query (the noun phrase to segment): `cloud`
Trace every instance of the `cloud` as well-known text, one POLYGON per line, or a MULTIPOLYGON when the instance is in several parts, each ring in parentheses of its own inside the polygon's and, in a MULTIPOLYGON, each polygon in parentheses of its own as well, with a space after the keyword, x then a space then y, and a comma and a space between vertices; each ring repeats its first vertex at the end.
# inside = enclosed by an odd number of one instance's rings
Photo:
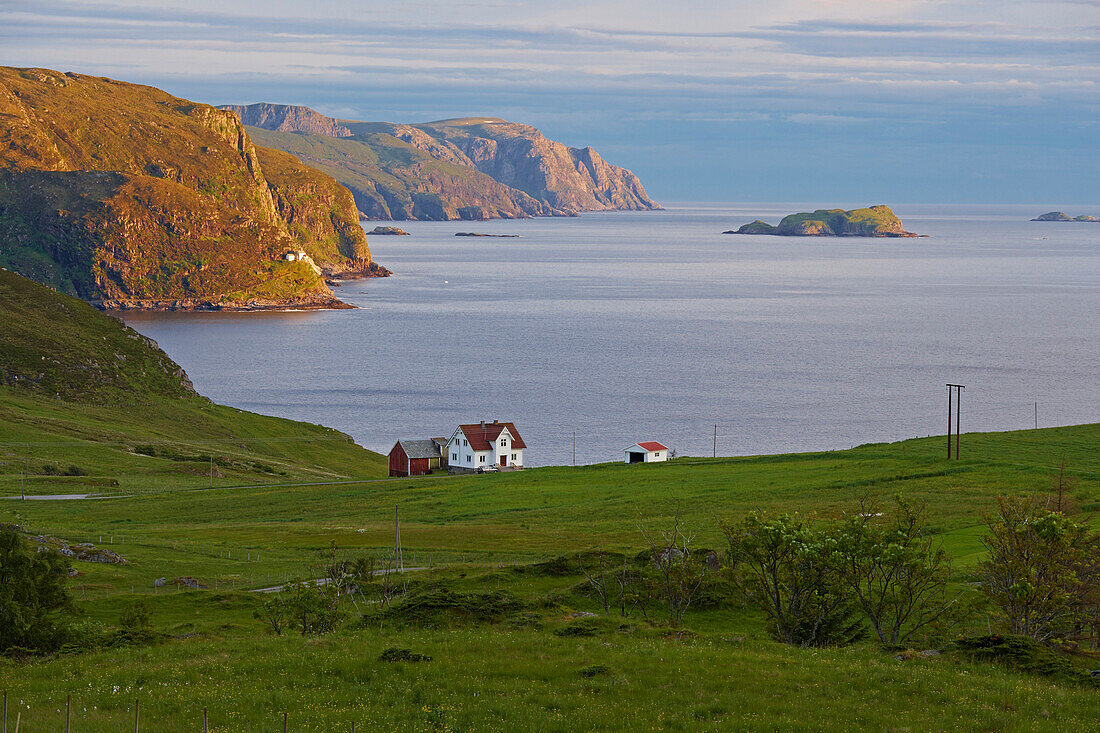
POLYGON ((849 1, 773 0, 732 4, 685 0, 676 5, 638 0, 627 14, 612 0, 480 3, 268 0, 263 4, 192 0, 174 7, 152 0, 95 3, 66 0, 0 0, 0 64, 46 66, 149 83, 190 98, 220 103, 264 100, 306 104, 343 117, 413 121, 469 114, 490 114, 543 124, 571 144, 603 141, 627 152, 626 138, 641 155, 672 155, 660 135, 699 149, 699 161, 708 158, 706 135, 753 138, 763 146, 775 134, 865 137, 880 129, 932 145, 936 135, 957 134, 973 145, 985 145, 977 131, 990 131, 1027 149, 1081 147, 1080 160, 1096 160, 1096 146, 1074 131, 1094 128, 1100 113, 1100 31, 1094 2, 1003 0, 999 3, 890 1, 873 4, 849 1))

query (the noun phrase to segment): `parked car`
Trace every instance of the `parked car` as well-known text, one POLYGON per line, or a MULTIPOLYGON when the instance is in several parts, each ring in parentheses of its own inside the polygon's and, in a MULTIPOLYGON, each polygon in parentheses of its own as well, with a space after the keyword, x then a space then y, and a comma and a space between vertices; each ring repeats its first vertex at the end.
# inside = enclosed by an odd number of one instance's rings
POLYGON ((498 472, 500 470, 498 466, 491 464, 489 465, 482 466, 477 469, 477 473, 498 472))

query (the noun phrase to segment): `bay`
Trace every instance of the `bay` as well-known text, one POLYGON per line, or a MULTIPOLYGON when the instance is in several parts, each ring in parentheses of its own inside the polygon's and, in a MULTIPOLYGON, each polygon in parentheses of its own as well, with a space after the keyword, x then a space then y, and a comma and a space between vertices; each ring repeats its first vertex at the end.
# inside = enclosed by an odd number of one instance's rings
POLYGON ((575 431, 578 464, 621 459, 623 448, 638 440, 659 440, 683 455, 711 455, 716 424, 719 456, 831 449, 945 432, 947 382, 963 383, 963 431, 1030 428, 1037 402, 1040 426, 1098 421, 1100 411, 1100 225, 1029 222, 1044 206, 894 205, 909 230, 930 236, 917 239, 795 238, 720 234, 759 217, 775 223, 783 214, 819 208, 816 204, 683 204, 656 212, 588 213, 580 217, 486 222, 402 222, 410 237, 370 236, 373 257, 396 273, 390 278, 345 283, 336 293, 357 310, 286 313, 125 313, 126 322, 161 345, 186 370, 202 395, 239 408, 323 424, 345 431, 366 447, 386 453, 396 439, 449 435, 458 423, 497 419, 515 422, 528 445, 527 465, 570 464, 575 431), (517 238, 456 238, 458 230, 521 235, 517 238))

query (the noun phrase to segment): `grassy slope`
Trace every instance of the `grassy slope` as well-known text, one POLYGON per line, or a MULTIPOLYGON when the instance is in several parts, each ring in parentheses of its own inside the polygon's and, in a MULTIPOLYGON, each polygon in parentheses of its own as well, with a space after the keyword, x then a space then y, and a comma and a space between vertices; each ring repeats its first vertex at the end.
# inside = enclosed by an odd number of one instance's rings
POLYGON ((254 414, 214 404, 194 393, 183 371, 145 337, 74 297, 59 294, 8 271, 0 272, 0 346, 0 493, 16 491, 24 484, 29 493, 63 493, 91 491, 130 492, 209 485, 211 456, 223 482, 250 483, 259 480, 312 480, 381 475, 384 459, 354 445, 347 436, 327 428, 254 414), (73 467, 72 476, 49 476, 52 470, 64 471, 73 467), (134 452, 141 445, 146 454, 134 452))
POLYGON ((478 565, 490 557, 515 562, 593 546, 637 548, 637 523, 653 525, 679 508, 705 544, 717 543, 713 519, 756 507, 834 514, 864 491, 885 497, 897 491, 929 500, 933 522, 965 572, 977 554, 976 525, 996 493, 1046 489, 1052 467, 1064 458, 1079 480, 1077 498, 1096 508, 1100 424, 1042 430, 963 436, 964 460, 948 464, 942 457, 942 439, 920 439, 835 452, 732 459, 680 459, 670 464, 533 469, 523 473, 340 485, 190 492, 174 490, 98 502, 0 503, 0 522, 17 517, 33 529, 112 545, 132 560, 131 566, 83 566, 76 587, 90 618, 114 624, 133 586, 147 589, 155 576, 193 575, 220 589, 151 595, 155 626, 189 637, 137 651, 100 652, 17 667, 0 661, 6 687, 31 705, 38 731, 56 728, 58 701, 72 691, 81 705, 80 731, 116 730, 136 695, 158 730, 187 730, 205 706, 226 730, 268 729, 285 709, 298 729, 331 730, 355 720, 360 729, 435 730, 608 730, 648 728, 671 730, 879 729, 886 730, 1090 730, 1100 710, 1096 692, 968 661, 956 655, 899 662, 872 644, 818 651, 787 649, 767 639, 755 614, 737 607, 690 612, 685 623, 694 633, 678 640, 633 618, 624 630, 611 626, 589 639, 552 634, 567 622, 567 610, 545 612, 546 630, 509 626, 427 630, 392 628, 344 631, 317 640, 268 636, 250 615, 259 600, 239 587, 260 586, 299 572, 333 539, 343 547, 382 549, 392 541, 392 506, 400 504, 406 563, 459 562, 458 566, 425 573, 461 591, 505 589, 527 599, 560 593, 566 608, 599 610, 572 591, 582 577, 546 577, 478 565), (376 661, 387 646, 404 646, 434 657, 430 663, 393 665, 376 661), (610 670, 588 679, 579 670, 597 663, 610 670))

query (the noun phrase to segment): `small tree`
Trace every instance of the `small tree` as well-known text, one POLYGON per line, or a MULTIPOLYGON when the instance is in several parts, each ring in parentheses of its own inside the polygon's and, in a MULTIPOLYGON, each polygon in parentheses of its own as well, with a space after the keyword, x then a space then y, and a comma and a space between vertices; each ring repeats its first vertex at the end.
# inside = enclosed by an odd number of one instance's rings
POLYGON ((67 614, 73 612, 73 604, 66 586, 69 562, 55 550, 34 550, 12 528, 0 528, 0 653, 19 648, 38 652, 54 650, 64 642, 67 629, 67 614))
POLYGON ((669 623, 673 626, 679 626, 695 595, 706 580, 707 566, 690 552, 695 535, 687 533, 682 526, 681 519, 677 513, 670 525, 654 534, 648 532, 643 528, 642 533, 649 547, 649 553, 658 575, 658 596, 667 606, 669 623))
POLYGON ((919 632, 928 632, 937 623, 948 620, 951 610, 956 607, 959 596, 948 593, 950 563, 946 552, 924 532, 924 506, 911 504, 898 495, 892 514, 883 525, 874 522, 880 514, 873 503, 862 500, 858 511, 826 534, 832 538, 832 563, 844 590, 863 612, 881 642, 892 645, 904 643, 919 632))
POLYGON ((579 566, 585 578, 585 587, 589 595, 597 600, 606 616, 609 612, 609 573, 612 565, 604 552, 593 552, 591 556, 591 562, 582 554, 579 558, 579 566))
POLYGON ((722 523, 722 530, 728 545, 728 562, 733 580, 749 600, 763 610, 768 617, 771 634, 784 643, 807 647, 846 643, 863 636, 863 629, 830 560, 835 544, 804 519, 786 514, 772 518, 753 512, 736 523, 722 523))
POLYGON ((630 569, 628 562, 628 555, 624 550, 622 566, 613 574, 617 593, 616 597, 622 618, 628 617, 641 600, 641 595, 639 591, 640 577, 638 573, 630 569))
POLYGON ((1053 641, 1096 623, 1096 608, 1100 603, 1100 537, 1084 524, 1075 522, 1060 513, 1046 509, 1034 498, 998 497, 998 512, 987 519, 988 534, 981 539, 989 554, 988 558, 979 563, 982 590, 1000 611, 1010 632, 1031 637, 1039 641, 1053 641))
POLYGON ((331 584, 320 585, 316 581, 295 579, 283 586, 282 590, 271 594, 261 602, 261 607, 254 612, 255 616, 266 624, 277 634, 281 634, 285 629, 294 628, 304 636, 323 634, 335 630, 344 619, 339 607, 339 590, 331 584))

